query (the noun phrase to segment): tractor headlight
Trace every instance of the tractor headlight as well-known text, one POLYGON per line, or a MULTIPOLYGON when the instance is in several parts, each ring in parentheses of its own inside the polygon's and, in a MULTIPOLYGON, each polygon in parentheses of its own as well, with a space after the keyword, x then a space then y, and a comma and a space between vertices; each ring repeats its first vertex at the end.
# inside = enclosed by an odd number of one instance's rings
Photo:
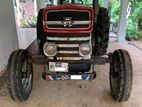
POLYGON ((55 43, 48 43, 46 42, 43 47, 44 53, 46 56, 55 56, 57 52, 57 48, 55 43))
POLYGON ((92 54, 92 48, 90 44, 81 44, 79 48, 79 52, 81 56, 87 56, 92 54))

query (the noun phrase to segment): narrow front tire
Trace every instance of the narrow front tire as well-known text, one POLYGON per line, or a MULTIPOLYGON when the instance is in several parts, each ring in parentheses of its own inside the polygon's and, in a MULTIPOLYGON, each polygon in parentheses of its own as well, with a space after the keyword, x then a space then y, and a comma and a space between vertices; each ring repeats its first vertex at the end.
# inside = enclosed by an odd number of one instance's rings
POLYGON ((31 92, 33 84, 33 70, 32 65, 33 64, 29 63, 28 58, 28 52, 25 50, 17 50, 13 52, 10 57, 8 62, 7 73, 7 84, 8 90, 10 94, 12 99, 15 101, 23 101, 27 100, 31 92))
POLYGON ((133 71, 131 58, 129 54, 126 50, 118 49, 120 50, 115 50, 112 55, 110 65, 110 82, 111 94, 114 100, 119 102, 123 102, 128 100, 130 96, 132 87, 133 75, 133 71))

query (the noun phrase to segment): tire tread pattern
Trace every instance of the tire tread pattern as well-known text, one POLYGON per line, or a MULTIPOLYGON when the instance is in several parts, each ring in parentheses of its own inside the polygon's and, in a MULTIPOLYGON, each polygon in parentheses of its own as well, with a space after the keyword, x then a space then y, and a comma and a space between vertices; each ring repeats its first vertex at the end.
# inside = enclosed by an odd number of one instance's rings
POLYGON ((104 55, 107 51, 108 44, 109 40, 109 31, 110 23, 109 19, 110 19, 108 15, 108 10, 106 8, 102 7, 99 8, 99 13, 97 17, 97 22, 98 23, 94 24, 94 28, 92 33, 94 37, 93 37, 95 41, 93 48, 93 54, 96 56, 104 55))
MULTIPOLYGON (((130 96, 131 91, 132 87, 133 75, 132 69, 133 70, 131 58, 129 54, 126 50, 119 49, 119 50, 114 51, 112 59, 113 58, 117 58, 117 62, 116 61, 112 61, 110 65, 111 66, 110 68, 110 72, 113 72, 112 70, 114 70, 114 63, 119 63, 117 64, 119 65, 118 68, 119 66, 118 70, 119 68, 118 79, 118 85, 116 91, 117 92, 113 92, 112 85, 114 84, 111 84, 111 80, 112 81, 110 78, 110 84, 112 96, 114 100, 120 102, 127 101, 130 96)), ((111 77, 111 73, 110 74, 111 77)))
MULTIPOLYGON (((27 93, 24 92, 22 86, 22 82, 21 78, 22 78, 21 68, 24 60, 27 56, 27 51, 25 50, 20 49, 15 51, 14 51, 11 55, 8 62, 7 73, 7 83, 8 91, 11 97, 14 101, 24 101, 28 98, 30 93, 32 89, 32 85, 33 83, 31 83, 31 88, 29 92, 27 93)), ((33 82, 33 80, 31 81, 33 82)))

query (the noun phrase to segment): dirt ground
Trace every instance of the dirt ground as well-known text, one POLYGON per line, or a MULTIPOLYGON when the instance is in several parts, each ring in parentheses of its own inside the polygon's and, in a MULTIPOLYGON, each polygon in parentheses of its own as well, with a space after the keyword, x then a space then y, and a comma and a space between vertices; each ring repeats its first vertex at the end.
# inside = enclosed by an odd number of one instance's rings
POLYGON ((97 72, 97 77, 95 80, 91 81, 46 81, 42 80, 41 75, 41 73, 43 69, 43 67, 38 65, 35 65, 34 70, 35 77, 34 81, 33 90, 28 100, 28 101, 20 103, 21 102, 14 102, 9 96, 9 95, 6 90, 6 85, 1 89, 0 94, 0 107, 142 107, 142 96, 141 98, 142 90, 142 51, 139 50, 132 46, 127 44, 128 43, 117 43, 113 41, 115 40, 111 40, 108 51, 110 52, 116 49, 120 48, 125 49, 129 51, 131 55, 133 63, 133 70, 134 74, 133 83, 133 87, 130 99, 126 102, 122 103, 120 103, 113 101, 110 95, 109 78, 109 64, 103 65, 95 66, 95 68, 97 72))

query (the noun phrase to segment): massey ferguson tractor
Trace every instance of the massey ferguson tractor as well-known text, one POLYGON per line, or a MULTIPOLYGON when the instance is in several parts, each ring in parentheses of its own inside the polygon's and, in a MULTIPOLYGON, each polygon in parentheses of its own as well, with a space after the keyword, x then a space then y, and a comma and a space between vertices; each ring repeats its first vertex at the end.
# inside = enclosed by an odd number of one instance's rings
POLYGON ((109 34, 110 20, 107 9, 99 6, 98 0, 51 0, 49 4, 44 8, 39 11, 37 21, 37 32, 38 54, 33 56, 27 49, 23 49, 15 50, 10 56, 7 68, 7 72, 8 74, 7 79, 8 89, 11 96, 13 100, 18 101, 23 101, 27 100, 31 92, 33 84, 33 70, 32 66, 34 63, 46 65, 48 69, 41 73, 43 79, 48 80, 92 80, 96 77, 96 73, 94 65, 101 64, 110 63, 109 78, 110 82, 110 86, 112 98, 116 101, 120 102, 127 101, 130 96, 132 85, 132 64, 131 59, 129 53, 125 50, 120 49, 116 50, 112 53, 107 53, 106 54, 109 40, 109 34))

